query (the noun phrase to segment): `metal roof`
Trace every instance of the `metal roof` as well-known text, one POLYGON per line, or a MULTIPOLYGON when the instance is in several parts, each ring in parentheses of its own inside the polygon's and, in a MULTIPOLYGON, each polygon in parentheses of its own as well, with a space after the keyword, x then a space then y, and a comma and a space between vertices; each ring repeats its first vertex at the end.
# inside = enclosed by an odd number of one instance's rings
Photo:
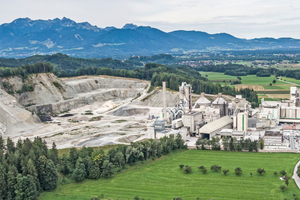
POLYGON ((222 128, 223 127, 233 122, 233 121, 229 116, 225 116, 221 118, 209 123, 205 125, 201 128, 200 129, 200 133, 205 133, 210 134, 210 133, 222 128))
POLYGON ((218 95, 218 98, 213 101, 212 104, 225 104, 223 103, 227 104, 227 102, 223 97, 222 99, 222 95, 220 92, 218 95))
POLYGON ((195 102, 195 106, 197 104, 209 104, 212 102, 210 101, 206 98, 204 93, 201 93, 201 97, 195 102))

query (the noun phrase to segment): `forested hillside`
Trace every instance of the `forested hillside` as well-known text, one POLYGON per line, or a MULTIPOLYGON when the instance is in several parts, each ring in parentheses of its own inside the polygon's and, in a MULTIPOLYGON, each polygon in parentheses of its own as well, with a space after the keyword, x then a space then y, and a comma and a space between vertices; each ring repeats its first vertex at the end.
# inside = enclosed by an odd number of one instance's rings
POLYGON ((64 54, 58 53, 51 55, 37 55, 25 58, 16 59, 10 58, 9 59, 5 58, 0 58, 0 67, 19 67, 23 65, 34 64, 40 62, 49 62, 53 64, 56 71, 59 71, 65 75, 72 72, 81 67, 108 67, 114 69, 132 69, 143 66, 141 62, 133 60, 127 60, 123 61, 110 58, 96 59, 88 59, 71 57, 64 54))

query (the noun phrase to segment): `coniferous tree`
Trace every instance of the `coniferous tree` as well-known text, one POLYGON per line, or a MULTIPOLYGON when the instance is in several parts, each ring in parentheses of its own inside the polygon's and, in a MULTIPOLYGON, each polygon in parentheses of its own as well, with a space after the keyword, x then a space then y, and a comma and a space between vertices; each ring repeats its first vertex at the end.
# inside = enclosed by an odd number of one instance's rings
POLYGON ((15 194, 16 192, 15 200, 22 200, 26 199, 27 200, 36 200, 38 196, 38 194, 34 180, 34 179, 31 175, 23 176, 20 173, 17 177, 17 183, 15 186, 15 194))
POLYGON ((8 200, 12 200, 15 199, 15 186, 17 183, 17 178, 18 172, 15 166, 9 166, 9 169, 7 175, 7 198, 8 200))
POLYGON ((19 137, 17 144, 16 143, 16 148, 17 150, 21 150, 22 148, 23 143, 21 139, 19 137))
POLYGON ((0 136, 0 150, 4 150, 4 140, 2 136, 0 136))
POLYGON ((76 167, 75 170, 74 170, 72 175, 72 179, 76 181, 80 181, 84 180, 86 176, 86 172, 85 165, 83 163, 82 159, 79 157, 76 163, 76 167))
POLYGON ((14 143, 10 137, 8 137, 7 140, 7 144, 6 145, 8 153, 14 153, 15 152, 15 148, 14 143))
POLYGON ((0 199, 6 199, 7 192, 7 188, 6 179, 7 181, 6 171, 5 167, 0 163, 0 199))
POLYGON ((56 169, 56 168, 52 160, 48 159, 44 156, 41 156, 39 160, 38 175, 42 189, 47 190, 51 190, 56 188, 58 179, 58 175, 56 169))
POLYGON ((64 154, 62 159, 61 162, 60 167, 59 169, 62 174, 66 175, 70 173, 70 169, 68 160, 66 154, 64 154))
POLYGON ((49 157, 56 165, 58 162, 58 151, 56 147, 56 145, 53 141, 52 148, 53 149, 50 149, 49 153, 49 157))
POLYGON ((99 178, 101 174, 100 170, 99 165, 94 163, 94 164, 91 165, 89 169, 89 176, 87 176, 91 179, 97 179, 99 178))
POLYGON ((38 174, 36 168, 32 159, 29 159, 28 163, 27 164, 26 175, 30 175, 32 176, 34 180, 36 185, 37 191, 40 191, 41 190, 39 181, 38 176, 38 174))
POLYGON ((76 163, 78 159, 78 152, 76 148, 71 148, 70 151, 69 157, 72 169, 73 168, 74 169, 76 165, 76 163))

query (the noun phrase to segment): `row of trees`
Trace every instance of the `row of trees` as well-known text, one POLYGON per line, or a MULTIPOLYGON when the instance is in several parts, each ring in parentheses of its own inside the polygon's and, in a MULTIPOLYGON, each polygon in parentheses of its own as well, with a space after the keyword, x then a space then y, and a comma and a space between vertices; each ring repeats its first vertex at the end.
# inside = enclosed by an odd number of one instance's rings
POLYGON ((106 155, 103 150, 93 151, 93 148, 83 148, 79 151, 74 148, 70 149, 69 155, 64 155, 62 159, 60 165, 59 170, 63 175, 68 176, 76 181, 81 181, 86 178, 93 179, 97 179, 101 177, 109 178, 115 173, 120 171, 124 169, 127 164, 132 165, 136 163, 148 160, 150 158, 154 159, 163 155, 167 155, 172 151, 178 149, 183 149, 187 148, 184 142, 179 134, 178 134, 175 139, 174 135, 170 135, 170 137, 165 137, 158 140, 152 140, 141 142, 137 142, 133 143, 129 146, 119 146, 116 148, 110 149, 106 155))
POLYGON ((20 67, 11 68, 5 67, 0 67, 0 77, 18 76, 25 77, 30 74, 37 73, 43 73, 52 72, 53 70, 53 65, 49 62, 45 63, 39 62, 40 63, 24 65, 20 67))
POLYGON ((222 140, 218 137, 212 137, 210 141, 205 138, 206 139, 198 138, 195 144, 197 148, 197 149, 201 149, 203 150, 208 149, 217 150, 221 150, 221 142, 223 145, 223 149, 226 151, 245 151, 254 152, 252 151, 258 152, 258 150, 259 146, 262 150, 263 148, 263 140, 258 142, 259 141, 252 141, 249 139, 245 139, 238 140, 235 138, 228 137, 224 137, 222 140))
MULTIPOLYGON (((217 172, 222 171, 225 176, 229 171, 230 170, 226 169, 222 170, 222 167, 218 165, 212 165, 210 168, 211 171, 217 172)), ((185 167, 182 163, 180 166, 179 164, 180 169, 187 173, 190 173, 192 170, 191 166, 187 165, 185 167)), ((239 167, 238 167, 234 170, 236 175, 241 175, 242 173, 242 169, 239 167)), ((261 175, 266 173, 265 169, 263 168, 258 168, 257 171, 258 174, 261 175)), ((207 174, 207 170, 205 166, 201 166, 197 168, 205 174, 206 172, 207 174)), ((281 170, 280 173, 283 176, 287 175, 285 174, 287 173, 283 170, 281 170)), ((278 172, 275 171, 274 174, 276 177, 278 174, 278 172)), ((250 173, 250 176, 252 176, 252 173, 250 173)))
POLYGON ((268 77, 275 74, 278 70, 274 68, 270 68, 266 69, 262 68, 254 68, 242 65, 236 64, 223 64, 219 65, 215 65, 201 66, 195 68, 199 71, 218 72, 223 73, 227 75, 236 76, 240 76, 255 75, 261 77, 268 77))
MULTIPOLYGON (((0 199, 37 199, 39 194, 43 191, 51 190, 56 188, 58 181, 58 172, 67 177, 77 181, 81 181, 85 179, 97 179, 101 177, 109 178, 114 174, 124 169, 127 164, 132 165, 146 160, 150 158, 154 159, 168 154, 174 150, 179 149, 185 149, 187 148, 179 133, 175 138, 174 135, 156 140, 152 140, 132 143, 128 146, 121 145, 111 149, 106 153, 102 150, 95 150, 90 147, 79 150, 75 148, 71 148, 69 153, 59 158, 55 143, 52 144, 52 148, 48 149, 45 141, 38 137, 32 142, 28 139, 23 141, 19 139, 16 145, 9 137, 5 145, 2 137, 0 135, 0 199)), ((67 180, 64 178, 60 180, 62 184, 67 180)))

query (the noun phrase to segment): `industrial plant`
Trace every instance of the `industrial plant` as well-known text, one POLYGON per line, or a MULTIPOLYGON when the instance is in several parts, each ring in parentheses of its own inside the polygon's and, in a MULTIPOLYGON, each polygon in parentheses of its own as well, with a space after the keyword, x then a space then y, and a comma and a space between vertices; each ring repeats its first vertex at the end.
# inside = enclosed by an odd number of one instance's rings
POLYGON ((196 139, 200 138, 209 140, 215 137, 223 138, 228 137, 238 140, 251 139, 252 141, 263 139, 265 144, 264 151, 290 151, 295 152, 299 150, 298 136, 300 137, 300 104, 300 91, 295 87, 290 87, 290 99, 279 101, 266 101, 262 99, 259 108, 252 108, 250 103, 240 95, 233 97, 226 96, 219 93, 213 100, 212 95, 203 93, 199 96, 192 93, 192 85, 184 82, 179 88, 179 103, 173 107, 166 107, 166 83, 163 81, 163 108, 160 115, 153 123, 148 125, 147 129, 149 138, 157 139, 172 134, 180 134, 187 142, 190 148, 194 148, 196 139), (193 104, 192 97, 198 98, 193 104))

